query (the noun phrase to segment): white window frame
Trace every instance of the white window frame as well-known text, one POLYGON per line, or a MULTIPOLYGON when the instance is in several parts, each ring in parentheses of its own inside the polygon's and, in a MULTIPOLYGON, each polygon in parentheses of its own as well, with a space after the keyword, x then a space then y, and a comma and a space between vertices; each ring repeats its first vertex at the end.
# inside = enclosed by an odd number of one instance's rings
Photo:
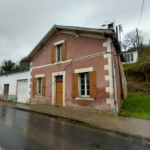
POLYGON ((133 53, 127 53, 129 54, 125 54, 125 58, 126 62, 134 62, 134 55, 133 53), (131 59, 132 57, 133 59, 133 60, 131 59), (133 54, 133 57, 130 56, 132 56, 133 54))
POLYGON ((81 95, 81 74, 80 72, 78 75, 78 84, 79 82, 78 88, 79 96, 82 97, 90 97, 90 95, 87 95, 87 79, 86 81, 87 77, 86 74, 90 72, 86 72, 82 73, 83 74, 84 74, 85 90, 85 95, 81 95))
POLYGON ((134 56, 132 52, 130 55, 130 61, 133 62, 134 62, 134 61, 134 56), (133 58, 133 60, 131 59, 132 58, 133 58), (132 56, 133 56, 133 57, 132 57, 132 56))
POLYGON ((36 84, 37 82, 36 87, 36 95, 42 95, 42 77, 38 77, 37 79, 36 77, 36 84), (39 94, 39 79, 41 79, 41 92, 39 94))
POLYGON ((126 61, 129 62, 130 62, 130 54, 126 54, 126 61))
MULTIPOLYGON (((75 96, 75 100, 87 100, 91 101, 92 100, 93 102, 94 98, 90 98, 90 94, 89 97, 81 97, 80 94, 80 79, 78 75, 78 95, 80 96, 76 97, 75 96)), ((77 74, 81 73, 92 72, 93 71, 93 67, 89 67, 85 68, 75 69, 75 73, 79 73, 77 74)))
POLYGON ((61 62, 62 60, 62 44, 60 44, 58 45, 56 45, 56 62, 61 62), (61 45, 60 56, 60 61, 58 61, 58 46, 60 46, 61 45))

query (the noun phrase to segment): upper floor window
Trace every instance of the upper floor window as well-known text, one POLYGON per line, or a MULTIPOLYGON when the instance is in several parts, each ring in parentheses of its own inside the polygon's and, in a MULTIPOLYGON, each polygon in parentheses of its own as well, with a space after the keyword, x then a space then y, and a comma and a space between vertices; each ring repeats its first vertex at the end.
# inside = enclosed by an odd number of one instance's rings
POLYGON ((126 60, 126 62, 133 62, 134 60, 133 53, 129 54, 126 54, 124 55, 126 60))
POLYGON ((55 45, 52 46, 51 61, 53 63, 64 61, 66 60, 66 43, 63 39, 62 41, 59 41, 53 44, 55 45))
POLYGON ((62 61, 62 44, 58 45, 56 47, 56 60, 57 62, 62 61))

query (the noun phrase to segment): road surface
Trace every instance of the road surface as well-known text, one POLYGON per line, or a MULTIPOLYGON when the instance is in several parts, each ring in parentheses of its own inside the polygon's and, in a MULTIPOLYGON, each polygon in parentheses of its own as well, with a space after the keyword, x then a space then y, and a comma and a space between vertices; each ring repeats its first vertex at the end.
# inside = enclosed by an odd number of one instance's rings
POLYGON ((46 116, 30 112, 24 111, 2 106, 0 106, 0 150, 58 150, 150 150, 150 143, 145 140, 141 140, 134 138, 124 137, 113 133, 92 128, 59 120, 59 119, 46 116))

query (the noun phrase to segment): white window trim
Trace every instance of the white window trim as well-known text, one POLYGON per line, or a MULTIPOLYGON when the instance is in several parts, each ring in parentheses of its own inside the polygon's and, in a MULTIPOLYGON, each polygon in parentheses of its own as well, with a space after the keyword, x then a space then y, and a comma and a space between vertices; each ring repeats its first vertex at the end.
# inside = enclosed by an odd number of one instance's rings
MULTIPOLYGON (((79 95, 78 93, 79 97, 84 98, 90 98, 90 95, 87 95, 87 87, 86 89, 87 85, 87 82, 85 82, 85 95, 81 95, 81 76, 82 75, 78 74, 78 84, 79 82, 78 87, 78 91, 79 95)), ((85 78, 83 79, 86 80, 86 75, 84 73, 85 78)))
POLYGON ((134 54, 132 52, 130 55, 131 62, 134 62, 134 58, 134 54), (133 58, 133 60, 131 59, 132 58, 133 58), (133 56, 133 57, 132 57, 132 56, 133 56))
POLYGON ((65 42, 65 40, 60 40, 62 41, 59 41, 53 44, 56 46, 65 42))
POLYGON ((34 78, 38 78, 45 77, 45 75, 43 74, 39 74, 34 76, 36 77, 34 78))
MULTIPOLYGON (((41 93, 38 93, 39 88, 38 81, 38 77, 36 80, 36 95, 34 96, 42 96, 42 78, 41 81, 41 93)), ((40 76, 39 78, 41 78, 40 76)))
POLYGON ((36 95, 33 97, 38 98, 43 98, 45 96, 40 95, 36 95))
POLYGON ((56 72, 52 73, 52 84, 53 82, 52 87, 52 105, 55 105, 56 101, 56 78, 55 77, 59 75, 63 75, 63 107, 65 107, 65 79, 66 71, 62 71, 60 72, 56 72))
POLYGON ((126 53, 128 54, 124 54, 125 59, 126 59, 127 63, 134 62, 134 53, 126 53), (131 59, 131 57, 132 59, 131 54, 133 55, 133 62, 131 59), (129 56, 129 60, 128 58, 128 55, 129 56), (127 61, 127 58, 128 60, 130 61, 127 61))
POLYGON ((94 100, 94 98, 86 97, 77 97, 74 99, 79 100, 90 100, 88 101, 93 100, 94 100))
POLYGON ((89 67, 87 68, 75 69, 75 73, 81 73, 88 72, 92 72, 93 71, 93 67, 89 67))
POLYGON ((56 58, 55 59, 57 63, 63 62, 62 61, 62 49, 61 47, 60 56, 61 60, 59 62, 58 60, 58 56, 57 58, 58 54, 58 47, 56 45, 56 57, 55 55, 56 58))
MULTIPOLYGON (((77 100, 94 100, 94 98, 90 98, 90 95, 88 96, 89 95, 85 96, 80 95, 80 77, 79 76, 81 75, 78 75, 78 93, 79 97, 74 98, 77 100)), ((88 68, 75 69, 75 73, 79 73, 78 74, 80 73, 91 72, 93 71, 93 67, 86 67, 88 68)))

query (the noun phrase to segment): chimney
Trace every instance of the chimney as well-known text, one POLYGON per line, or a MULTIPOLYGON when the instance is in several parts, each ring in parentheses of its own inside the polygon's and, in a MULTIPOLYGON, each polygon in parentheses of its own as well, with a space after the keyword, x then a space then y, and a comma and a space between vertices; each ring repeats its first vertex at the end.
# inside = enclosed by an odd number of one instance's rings
POLYGON ((106 25, 104 23, 102 26, 102 29, 107 29, 106 25))
POLYGON ((113 23, 109 23, 111 24, 108 24, 108 29, 110 30, 114 30, 113 25, 113 23))

